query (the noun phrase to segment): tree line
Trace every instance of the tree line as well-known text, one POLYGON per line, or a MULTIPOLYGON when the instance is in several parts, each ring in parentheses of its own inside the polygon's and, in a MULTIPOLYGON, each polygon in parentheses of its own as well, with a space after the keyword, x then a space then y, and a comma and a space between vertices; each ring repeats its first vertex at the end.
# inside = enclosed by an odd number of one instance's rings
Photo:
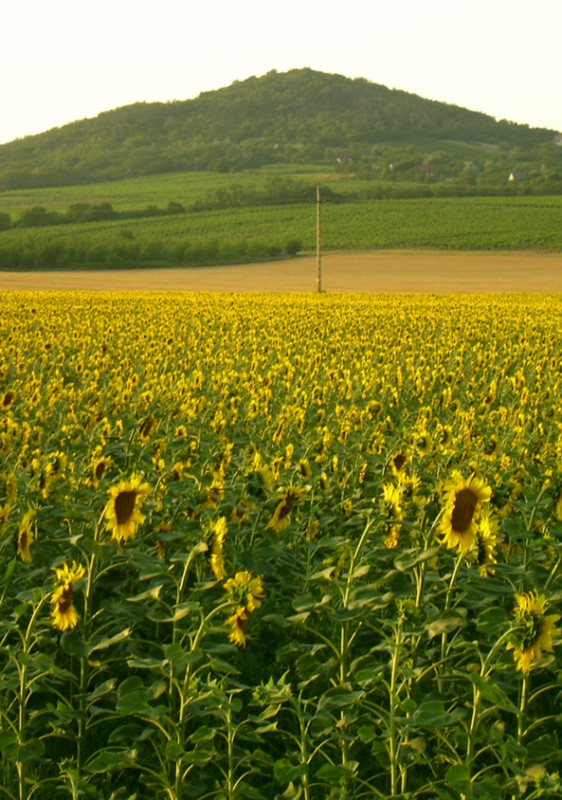
POLYGON ((161 208, 155 205, 149 205, 141 209, 116 210, 111 203, 107 202, 92 204, 81 202, 71 204, 69 208, 63 212, 47 209, 41 206, 34 206, 23 210, 19 218, 13 221, 10 215, 5 212, 0 212, 0 230, 8 230, 12 228, 28 228, 77 223, 95 222, 117 220, 138 219, 186 213, 186 208, 180 203, 171 200, 165 208, 161 208))

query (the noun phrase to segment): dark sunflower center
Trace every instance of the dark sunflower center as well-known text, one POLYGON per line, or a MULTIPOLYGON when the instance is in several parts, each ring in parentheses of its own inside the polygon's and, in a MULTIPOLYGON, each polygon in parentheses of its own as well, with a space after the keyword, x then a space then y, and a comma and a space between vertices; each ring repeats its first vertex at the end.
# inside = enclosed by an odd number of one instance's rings
POLYGON ((487 547, 483 540, 479 538, 478 543, 478 552, 477 561, 480 566, 483 566, 489 563, 489 552, 487 547))
POLYGON ((106 465, 104 460, 100 460, 96 465, 95 470, 95 476, 97 480, 100 480, 103 475, 106 468, 106 465))
POLYGON ((65 586, 58 600, 58 609, 61 614, 68 612, 72 605, 74 592, 72 583, 70 583, 66 586, 65 586))
POLYGON ((289 515, 295 504, 297 498, 296 494, 292 492, 288 492, 279 511, 278 518, 279 520, 283 519, 289 515))
POLYGON ((28 543, 28 538, 26 530, 22 530, 20 534, 19 541, 19 546, 21 551, 25 551, 26 548, 28 543))
POLYGON ((11 390, 8 390, 5 394, 3 400, 3 405, 4 407, 8 407, 13 401, 15 395, 14 394, 11 390))
POLYGON ((531 614, 524 619, 524 629, 522 637, 523 641, 523 649, 527 649, 533 645, 539 638, 542 632, 543 626, 543 620, 539 615, 531 614))
POLYGON ((137 492, 133 490, 119 492, 114 502, 115 513, 118 525, 122 525, 128 523, 132 517, 135 507, 137 492))
POLYGON ((477 503, 477 497, 473 491, 468 488, 464 488, 456 494, 451 523, 453 530, 459 533, 464 533, 469 527, 473 518, 477 503))
POLYGON ((393 463, 396 470, 396 471, 400 471, 404 465, 406 461, 406 457, 405 455, 400 453, 396 455, 393 459, 393 463))
POLYGON ((156 421, 152 416, 145 421, 141 427, 140 435, 144 438, 148 438, 152 433, 156 425, 156 421))

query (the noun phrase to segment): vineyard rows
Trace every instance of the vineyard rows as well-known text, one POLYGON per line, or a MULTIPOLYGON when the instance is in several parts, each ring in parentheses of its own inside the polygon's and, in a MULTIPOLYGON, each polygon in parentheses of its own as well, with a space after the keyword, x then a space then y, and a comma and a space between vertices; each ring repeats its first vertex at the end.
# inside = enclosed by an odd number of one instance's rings
MULTIPOLYGON (((214 210, 152 218, 62 225, 32 229, 14 229, 0 232, 0 269, 110 265, 161 264, 190 265, 244 262, 314 250, 316 238, 316 211, 314 203, 214 210)), ((390 200, 336 204, 324 203, 322 209, 322 243, 324 249, 429 248, 466 250, 523 249, 554 251, 562 249, 562 229, 560 225, 562 197, 544 198, 486 198, 390 200)))

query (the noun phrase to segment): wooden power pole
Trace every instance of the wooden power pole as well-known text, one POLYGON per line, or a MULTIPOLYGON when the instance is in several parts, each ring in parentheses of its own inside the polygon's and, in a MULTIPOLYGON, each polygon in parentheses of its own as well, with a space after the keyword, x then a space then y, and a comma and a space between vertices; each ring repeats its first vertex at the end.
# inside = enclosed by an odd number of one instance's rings
POLYGON ((317 185, 316 202, 316 207, 317 211, 316 220, 316 248, 317 270, 317 291, 322 292, 322 277, 321 254, 321 207, 320 184, 317 185))

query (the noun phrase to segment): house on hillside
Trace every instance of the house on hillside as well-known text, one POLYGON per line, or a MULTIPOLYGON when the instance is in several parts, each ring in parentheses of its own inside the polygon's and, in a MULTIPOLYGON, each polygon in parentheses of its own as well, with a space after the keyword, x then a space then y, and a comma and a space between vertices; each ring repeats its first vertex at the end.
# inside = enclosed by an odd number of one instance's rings
POLYGON ((431 178, 434 174, 434 169, 432 165, 428 164, 423 164, 418 166, 418 171, 425 175, 431 178))
POLYGON ((514 181, 525 180, 529 177, 528 176, 527 172, 521 171, 512 171, 509 176, 509 181, 513 182, 514 181))
POLYGON ((562 134, 559 134, 555 136, 553 140, 553 143, 558 146, 562 146, 562 134))
POLYGON ((352 156, 351 152, 347 151, 341 151, 336 154, 336 161, 338 165, 346 163, 352 163, 352 156))

